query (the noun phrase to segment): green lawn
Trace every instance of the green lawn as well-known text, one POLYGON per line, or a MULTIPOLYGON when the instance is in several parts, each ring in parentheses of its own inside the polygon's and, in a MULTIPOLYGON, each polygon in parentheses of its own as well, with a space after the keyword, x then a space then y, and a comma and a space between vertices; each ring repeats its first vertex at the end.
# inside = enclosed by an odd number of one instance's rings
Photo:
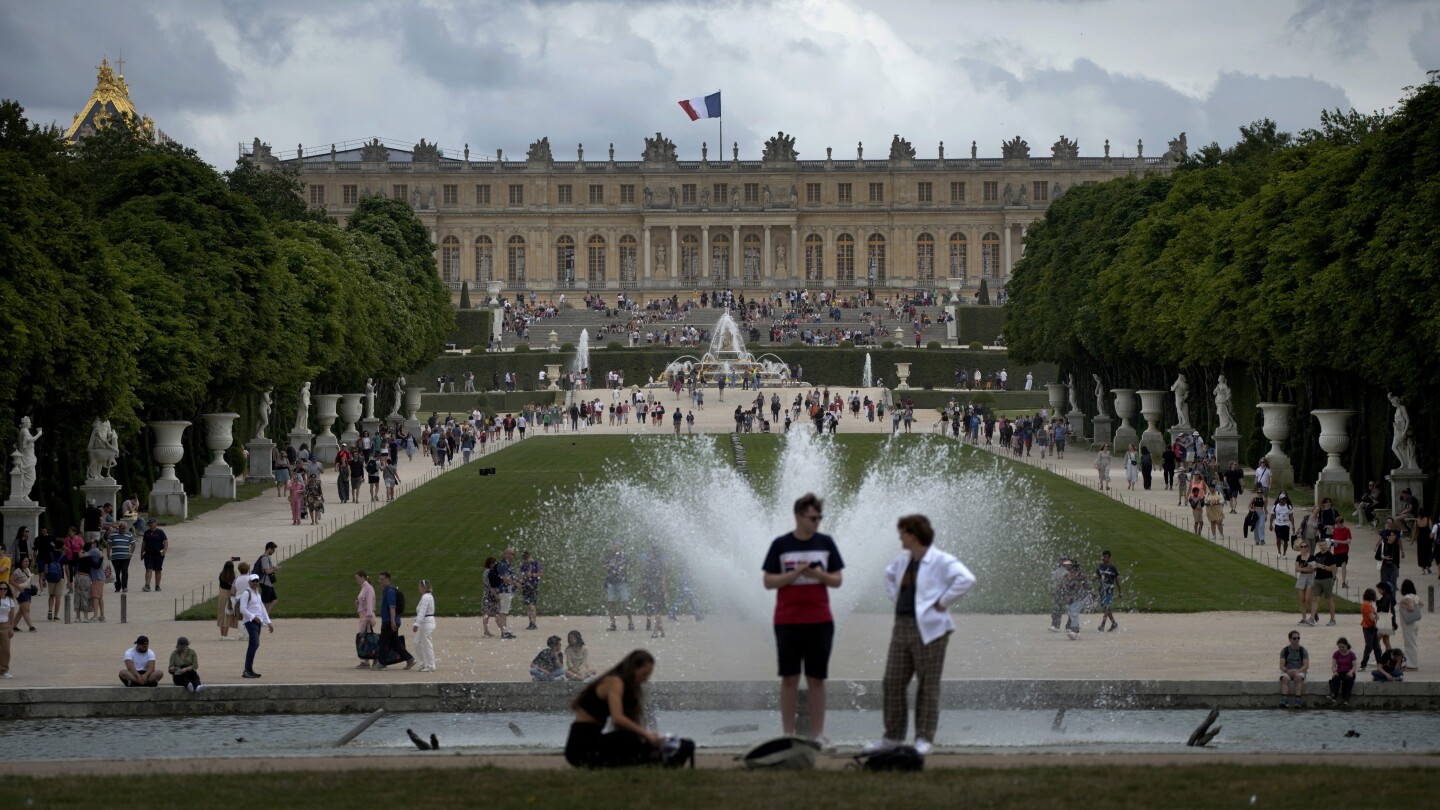
MULTIPOLYGON (((514 770, 492 767, 366 771, 266 772, 258 779, 250 775, 151 775, 142 771, 124 777, 127 792, 143 797, 146 810, 200 807, 332 808, 351 810, 357 801, 376 807, 412 807, 419 797, 425 807, 550 808, 711 808, 877 807, 1058 808, 1153 808, 1166 805, 1188 808, 1314 808, 1318 803, 1344 807, 1374 807, 1377 795, 1390 807, 1424 807, 1440 788, 1440 772, 1433 768, 1378 769, 1342 766, 1325 761, 1320 766, 1205 764, 1162 767, 1125 765, 931 769, 919 774, 871 773, 856 771, 625 770, 621 771, 514 770)), ((17 807, 90 808, 115 785, 115 777, 77 775, 44 779, 13 777, 6 780, 6 794, 17 807)))
MULTIPOLYGON (((474 467, 447 474, 284 563, 279 577, 280 616, 349 616, 353 599, 355 569, 389 570, 415 602, 414 581, 427 576, 444 596, 444 614, 477 615, 481 604, 480 570, 485 556, 498 554, 507 543, 535 551, 546 564, 545 611, 553 613, 589 615, 599 611, 597 561, 613 536, 626 537, 636 557, 655 526, 687 515, 685 506, 670 502, 691 496, 688 489, 655 485, 655 520, 632 527, 591 518, 578 491, 615 478, 650 483, 678 475, 670 456, 686 458, 677 447, 712 448, 723 466, 731 459, 728 437, 670 437, 581 436, 527 440, 489 456, 483 463, 497 468, 497 476, 477 476, 474 467)), ((867 473, 887 465, 948 463, 947 477, 978 479, 977 501, 1001 500, 1009 505, 959 539, 950 540, 950 527, 936 524, 943 546, 955 548, 980 576, 981 584, 958 608, 976 612, 1048 612, 1048 571, 1061 553, 1074 554, 1092 569, 1102 548, 1111 550, 1125 577, 1125 596, 1116 607, 1128 611, 1291 610, 1293 594, 1289 578, 1060 477, 980 451, 917 434, 890 440, 882 435, 841 435, 831 450, 833 491, 826 495, 843 504, 867 473)), ((743 437, 755 493, 774 489, 782 437, 757 434, 743 437)), ((878 515, 881 549, 866 559, 883 561, 893 540, 893 517, 878 515)), ((879 591, 860 600, 861 609, 884 606, 879 591)), ((214 606, 206 603, 185 614, 186 618, 207 618, 214 606)), ((844 551, 873 538, 837 537, 844 551)), ((717 526, 700 525, 701 538, 723 537, 717 526)), ((725 521, 725 503, 702 520, 725 521)))

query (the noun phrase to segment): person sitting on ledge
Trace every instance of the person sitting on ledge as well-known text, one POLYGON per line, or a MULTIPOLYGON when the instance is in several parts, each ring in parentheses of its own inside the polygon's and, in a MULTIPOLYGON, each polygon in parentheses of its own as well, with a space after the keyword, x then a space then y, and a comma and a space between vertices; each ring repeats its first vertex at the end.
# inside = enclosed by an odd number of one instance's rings
POLYGON ((157 656, 149 647, 149 638, 141 634, 136 640, 134 645, 125 652, 123 659, 124 668, 118 673, 123 684, 128 687, 157 687, 164 675, 156 669, 157 656))
POLYGON ((655 761, 661 741, 658 735, 643 726, 643 685, 653 674, 655 660, 647 650, 634 650, 617 665, 604 673, 581 691, 570 705, 575 714, 564 751, 567 762, 576 767, 619 767, 651 763, 655 761), (604 733, 607 720, 615 730, 604 733))
POLYGON ((1403 674, 1405 663, 1405 655, 1401 649, 1393 648, 1379 655, 1377 667, 1372 672, 1373 680, 1377 682, 1399 682, 1403 680, 1403 674))
POLYGON ((530 673, 534 681, 553 681, 565 679, 564 657, 561 648, 562 639, 558 636, 552 635, 547 640, 547 647, 539 652, 532 661, 530 668, 530 673))
POLYGON ((188 691, 193 693, 203 691, 206 687, 201 683, 198 673, 198 654, 190 647, 188 638, 182 636, 177 640, 176 649, 170 654, 168 669, 176 686, 182 686, 188 691))

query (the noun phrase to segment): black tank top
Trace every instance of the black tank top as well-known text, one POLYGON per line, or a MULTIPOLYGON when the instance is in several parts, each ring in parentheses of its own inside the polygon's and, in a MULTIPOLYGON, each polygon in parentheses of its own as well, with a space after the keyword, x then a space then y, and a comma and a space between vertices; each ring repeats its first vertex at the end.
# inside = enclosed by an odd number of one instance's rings
POLYGON ((578 708, 594 718, 601 726, 605 725, 610 716, 608 702, 591 689, 587 689, 579 698, 577 702, 578 708))

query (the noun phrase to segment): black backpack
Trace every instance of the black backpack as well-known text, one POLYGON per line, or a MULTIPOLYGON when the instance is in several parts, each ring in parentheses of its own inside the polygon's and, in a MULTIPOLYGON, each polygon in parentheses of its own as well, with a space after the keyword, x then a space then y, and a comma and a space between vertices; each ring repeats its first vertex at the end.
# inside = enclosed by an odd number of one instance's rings
POLYGON ((900 746, 893 749, 868 756, 857 756, 855 759, 857 766, 864 770, 881 771, 895 771, 910 772, 924 770, 924 759, 913 746, 900 746))
POLYGON ((397 586, 395 589, 395 618, 398 619, 404 617, 405 601, 405 595, 397 586))

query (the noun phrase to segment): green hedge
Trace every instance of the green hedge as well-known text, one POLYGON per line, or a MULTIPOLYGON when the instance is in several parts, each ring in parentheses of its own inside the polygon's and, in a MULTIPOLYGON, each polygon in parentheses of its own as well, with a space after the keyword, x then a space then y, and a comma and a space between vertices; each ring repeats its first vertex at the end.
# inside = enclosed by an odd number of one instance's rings
POLYGON ((965 344, 979 342, 985 345, 991 345, 997 336, 1003 333, 1005 307, 969 305, 962 305, 955 308, 958 343, 965 344))
MULTIPOLYGON (((871 357, 873 377, 892 387, 896 382, 895 363, 910 362, 909 384, 915 389, 952 387, 957 367, 972 375, 977 366, 987 376, 1006 367, 1012 387, 1023 385, 1026 371, 1034 372, 1036 387, 1055 380, 1058 372, 1053 364, 1016 365, 1004 351, 885 349, 796 348, 778 347, 772 351, 764 344, 749 347, 756 354, 774 353, 793 368, 798 362, 803 368, 803 380, 810 383, 852 387, 859 385, 867 353, 871 357)), ((493 370, 502 376, 507 371, 519 373, 522 390, 534 390, 539 372, 552 363, 568 368, 575 353, 526 352, 440 357, 418 373, 418 379, 434 379, 439 373, 454 374, 458 380, 469 369, 486 386, 493 370)), ((677 357, 696 352, 673 348, 665 350, 641 349, 591 351, 592 379, 602 381, 607 371, 622 371, 627 385, 644 384, 648 378, 662 376, 665 366, 677 357)))
POLYGON ((491 332, 491 310, 483 309, 456 310, 456 331, 446 341, 462 348, 478 347, 488 348, 491 332))

